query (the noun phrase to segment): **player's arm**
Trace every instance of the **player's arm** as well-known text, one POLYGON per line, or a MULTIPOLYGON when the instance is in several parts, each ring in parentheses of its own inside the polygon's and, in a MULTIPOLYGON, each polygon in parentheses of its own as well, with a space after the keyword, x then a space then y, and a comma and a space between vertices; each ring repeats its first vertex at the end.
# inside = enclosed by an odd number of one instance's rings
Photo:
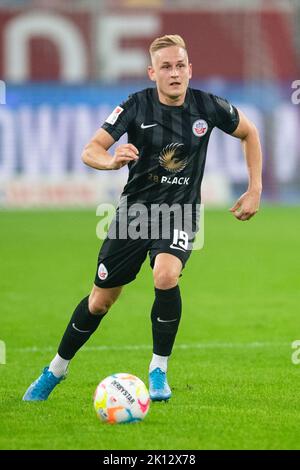
POLYGON ((91 140, 85 147, 82 154, 82 160, 86 165, 99 170, 113 170, 121 168, 133 160, 138 160, 138 150, 133 144, 122 144, 117 147, 113 156, 108 151, 109 149, 115 142, 112 136, 105 130, 101 128, 96 133, 91 140))
POLYGON ((240 139, 242 144, 247 165, 249 182, 247 191, 241 196, 230 210, 236 218, 243 221, 248 220, 255 215, 259 208, 262 189, 262 154, 258 130, 252 122, 238 109, 239 119, 239 123, 232 135, 240 139))

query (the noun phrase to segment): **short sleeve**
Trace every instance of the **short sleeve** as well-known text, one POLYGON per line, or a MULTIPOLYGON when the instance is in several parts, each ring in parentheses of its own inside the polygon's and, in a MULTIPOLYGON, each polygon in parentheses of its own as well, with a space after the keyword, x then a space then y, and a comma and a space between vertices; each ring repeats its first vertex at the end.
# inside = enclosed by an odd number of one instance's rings
POLYGON ((136 101, 133 95, 120 105, 115 108, 107 118, 101 127, 109 133, 115 141, 119 140, 121 136, 127 132, 133 120, 136 115, 136 101))
POLYGON ((228 102, 227 100, 214 95, 210 95, 211 99, 212 99, 215 110, 215 126, 228 134, 232 134, 236 129, 239 123, 239 116, 237 108, 228 102))

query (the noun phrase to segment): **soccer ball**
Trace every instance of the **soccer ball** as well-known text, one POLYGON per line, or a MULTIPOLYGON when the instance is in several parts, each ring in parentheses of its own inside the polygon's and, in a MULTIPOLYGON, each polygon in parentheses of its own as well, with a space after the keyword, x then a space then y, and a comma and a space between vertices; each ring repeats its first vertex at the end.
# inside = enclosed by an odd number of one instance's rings
POLYGON ((148 391, 144 383, 137 377, 131 374, 125 373, 118 373, 107 377, 99 383, 94 395, 94 408, 99 419, 104 422, 111 423, 124 423, 135 422, 143 420, 149 411, 150 403, 150 399, 148 391))

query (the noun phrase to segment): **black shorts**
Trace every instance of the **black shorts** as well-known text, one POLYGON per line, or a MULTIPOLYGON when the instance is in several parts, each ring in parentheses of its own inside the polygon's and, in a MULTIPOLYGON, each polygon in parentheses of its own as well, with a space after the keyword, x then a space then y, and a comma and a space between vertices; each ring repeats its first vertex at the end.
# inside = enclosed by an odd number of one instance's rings
POLYGON ((111 226, 107 237, 104 241, 99 253, 95 283, 98 287, 107 288, 122 286, 129 283, 135 279, 149 252, 150 264, 153 269, 156 256, 160 253, 168 253, 173 255, 180 259, 184 268, 192 250, 192 246, 195 234, 192 230, 183 231, 173 226, 170 229, 169 239, 165 237, 155 238, 141 238, 133 239, 129 237, 123 238, 116 236, 111 237, 111 226))

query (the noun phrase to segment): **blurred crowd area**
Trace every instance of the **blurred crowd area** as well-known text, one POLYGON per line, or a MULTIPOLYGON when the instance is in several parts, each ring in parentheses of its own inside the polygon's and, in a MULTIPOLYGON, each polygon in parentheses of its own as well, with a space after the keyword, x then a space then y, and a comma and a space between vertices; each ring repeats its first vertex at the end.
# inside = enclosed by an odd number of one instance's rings
MULTIPOLYGON (((259 128, 264 152, 264 200, 298 205, 300 193, 300 0, 179 0, 0 0, 0 206, 65 205, 90 205, 100 201, 115 200, 126 179, 126 170, 108 174, 90 170, 81 164, 80 155, 83 147, 114 108, 132 92, 153 85, 147 78, 148 52, 149 44, 155 37, 165 34, 180 34, 185 38, 193 68, 192 85, 226 98, 246 112, 259 128)), ((205 200, 213 204, 227 204, 230 199, 246 187, 247 174, 239 142, 216 130, 210 141, 204 186, 205 200)))
POLYGON ((141 8, 149 7, 174 8, 178 9, 193 8, 193 9, 204 8, 216 9, 221 8, 279 8, 284 9, 295 8, 299 4, 298 0, 216 0, 185 0, 183 3, 182 0, 0 0, 0 6, 11 7, 27 6, 31 8, 40 7, 54 8, 87 9, 122 8, 143 7, 141 8))
POLYGON ((114 80, 145 77, 145 64, 148 47, 153 37, 167 33, 177 33, 184 36, 194 65, 194 77, 200 79, 210 77, 233 80, 296 80, 300 67, 300 0, 188 0, 184 2, 171 0, 0 0, 0 73, 3 79, 15 82, 27 80, 62 80, 70 82, 90 80, 114 80), (112 65, 112 61, 128 62, 127 66, 112 65), (122 48, 125 56, 115 55, 122 48), (25 74, 25 67, 32 69, 25 74), (17 55, 16 48, 22 49, 17 55), (77 67, 73 62, 77 59, 77 67))

